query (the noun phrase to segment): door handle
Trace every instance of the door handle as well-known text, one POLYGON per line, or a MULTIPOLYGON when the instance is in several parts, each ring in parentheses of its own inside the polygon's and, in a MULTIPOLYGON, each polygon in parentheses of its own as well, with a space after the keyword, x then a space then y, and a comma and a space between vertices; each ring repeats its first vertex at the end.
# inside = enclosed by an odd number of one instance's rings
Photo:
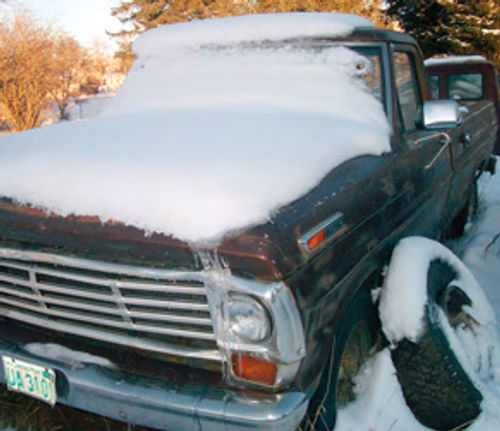
POLYGON ((427 170, 431 168, 442 154, 449 146, 452 140, 450 136, 446 133, 443 132, 439 134, 441 136, 442 140, 441 142, 442 146, 440 149, 429 163, 424 166, 424 169, 427 170))
POLYGON ((460 136, 459 141, 464 147, 468 147, 471 143, 471 137, 470 133, 464 133, 460 136))

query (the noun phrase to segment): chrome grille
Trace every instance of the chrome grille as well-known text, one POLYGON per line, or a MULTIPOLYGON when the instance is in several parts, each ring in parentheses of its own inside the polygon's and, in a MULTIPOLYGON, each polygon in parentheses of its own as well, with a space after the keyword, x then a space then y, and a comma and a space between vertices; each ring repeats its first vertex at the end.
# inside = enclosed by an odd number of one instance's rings
POLYGON ((204 281, 201 273, 163 270, 150 268, 112 264, 51 254, 7 249, 0 249, 0 315, 55 330, 100 340, 167 354, 213 360, 221 360, 216 344, 204 281))

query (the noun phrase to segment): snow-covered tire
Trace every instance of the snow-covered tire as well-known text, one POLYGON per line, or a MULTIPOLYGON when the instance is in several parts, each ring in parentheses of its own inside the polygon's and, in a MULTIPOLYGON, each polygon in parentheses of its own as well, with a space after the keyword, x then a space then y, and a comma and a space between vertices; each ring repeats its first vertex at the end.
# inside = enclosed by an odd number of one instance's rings
POLYGON ((433 288, 439 289, 444 288, 457 277, 448 265, 440 261, 434 261, 429 268, 428 279, 429 301, 426 317, 426 328, 416 343, 406 339, 402 340, 391 353, 398 377, 406 402, 416 417, 422 424, 437 430, 450 430, 467 423, 479 415, 482 396, 464 371, 451 348, 445 334, 440 325, 439 318, 433 315, 437 302, 433 288))
MULTIPOLYGON (((474 420, 481 411, 482 396, 477 386, 482 375, 488 374, 488 356, 493 354, 494 344, 478 348, 477 355, 467 351, 469 340, 482 336, 487 325, 495 321, 494 314, 478 284, 462 263, 445 247, 429 239, 415 237, 404 240, 395 250, 388 272, 380 304, 380 311, 383 330, 393 347, 391 353, 405 400, 417 419, 423 424, 437 430, 459 429, 474 420), (407 310, 409 316, 400 316, 407 310), (412 265, 416 266, 412 269, 404 266, 412 265), (398 288, 397 284, 407 284, 398 288), (412 305, 416 310, 411 311, 412 305)), ((475 340, 484 344, 483 340, 475 340)))
POLYGON ((299 429, 303 431, 330 431, 334 429, 337 415, 337 409, 348 402, 352 401, 354 383, 353 379, 362 366, 374 352, 373 348, 379 338, 380 322, 369 289, 361 289, 350 303, 338 329, 327 364, 323 373, 319 386, 310 403, 308 412, 299 429), (343 366, 353 368, 347 373, 343 372, 343 366))

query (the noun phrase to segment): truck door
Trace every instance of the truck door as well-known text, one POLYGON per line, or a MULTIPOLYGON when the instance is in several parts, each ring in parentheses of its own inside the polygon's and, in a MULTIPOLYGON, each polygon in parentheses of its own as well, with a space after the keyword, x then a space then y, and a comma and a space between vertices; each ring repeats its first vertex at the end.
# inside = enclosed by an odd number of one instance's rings
POLYGON ((408 223, 408 233, 417 234, 438 235, 440 226, 444 221, 448 190, 450 186, 452 173, 449 143, 449 137, 446 133, 431 131, 425 131, 418 128, 419 111, 425 98, 425 83, 418 51, 412 45, 394 44, 392 50, 393 81, 396 108, 393 117, 396 140, 393 144, 398 147, 399 155, 395 168, 395 179, 400 182, 399 188, 410 190, 411 198, 408 202, 405 211, 400 213, 403 217, 402 224, 408 223))
POLYGON ((471 69, 466 71, 457 71, 446 76, 446 82, 449 96, 460 102, 465 121, 454 133, 455 138, 452 144, 452 148, 454 172, 454 178, 450 193, 448 207, 449 211, 448 218, 451 219, 466 203, 467 199, 473 188, 476 172, 478 168, 477 163, 484 159, 477 153, 485 153, 484 144, 492 141, 491 128, 488 124, 484 124, 484 111, 486 107, 483 97, 484 89, 484 75, 480 69, 476 70, 471 69))

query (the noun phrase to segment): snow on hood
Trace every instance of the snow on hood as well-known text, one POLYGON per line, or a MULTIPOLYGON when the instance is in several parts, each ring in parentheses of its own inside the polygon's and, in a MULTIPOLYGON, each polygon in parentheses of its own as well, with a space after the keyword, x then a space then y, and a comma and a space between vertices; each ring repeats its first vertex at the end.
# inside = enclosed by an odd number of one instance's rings
MULTIPOLYGON (((112 219, 153 232, 163 233, 193 243, 221 240, 224 235, 269 220, 280 207, 308 192, 334 167, 351 158, 365 154, 379 155, 389 150, 389 128, 382 106, 369 92, 358 73, 370 67, 365 58, 348 49, 334 46, 322 49, 280 43, 240 45, 242 41, 252 40, 271 21, 293 23, 295 18, 289 14, 279 17, 249 17, 190 23, 146 32, 136 43, 138 58, 120 92, 100 117, 88 121, 65 123, 3 137, 0 141, 0 194, 63 215, 96 215, 104 222, 112 219), (190 38, 189 47, 179 47, 180 41, 190 38), (219 42, 229 36, 231 43, 221 47, 219 42), (203 47, 213 41, 220 45, 203 47)), ((323 34, 329 22, 331 34, 347 34, 355 19, 321 14, 299 14, 304 24, 295 35, 313 34, 313 27, 323 34)), ((293 36, 284 23, 282 33, 271 26, 270 34, 278 39, 293 36)))

